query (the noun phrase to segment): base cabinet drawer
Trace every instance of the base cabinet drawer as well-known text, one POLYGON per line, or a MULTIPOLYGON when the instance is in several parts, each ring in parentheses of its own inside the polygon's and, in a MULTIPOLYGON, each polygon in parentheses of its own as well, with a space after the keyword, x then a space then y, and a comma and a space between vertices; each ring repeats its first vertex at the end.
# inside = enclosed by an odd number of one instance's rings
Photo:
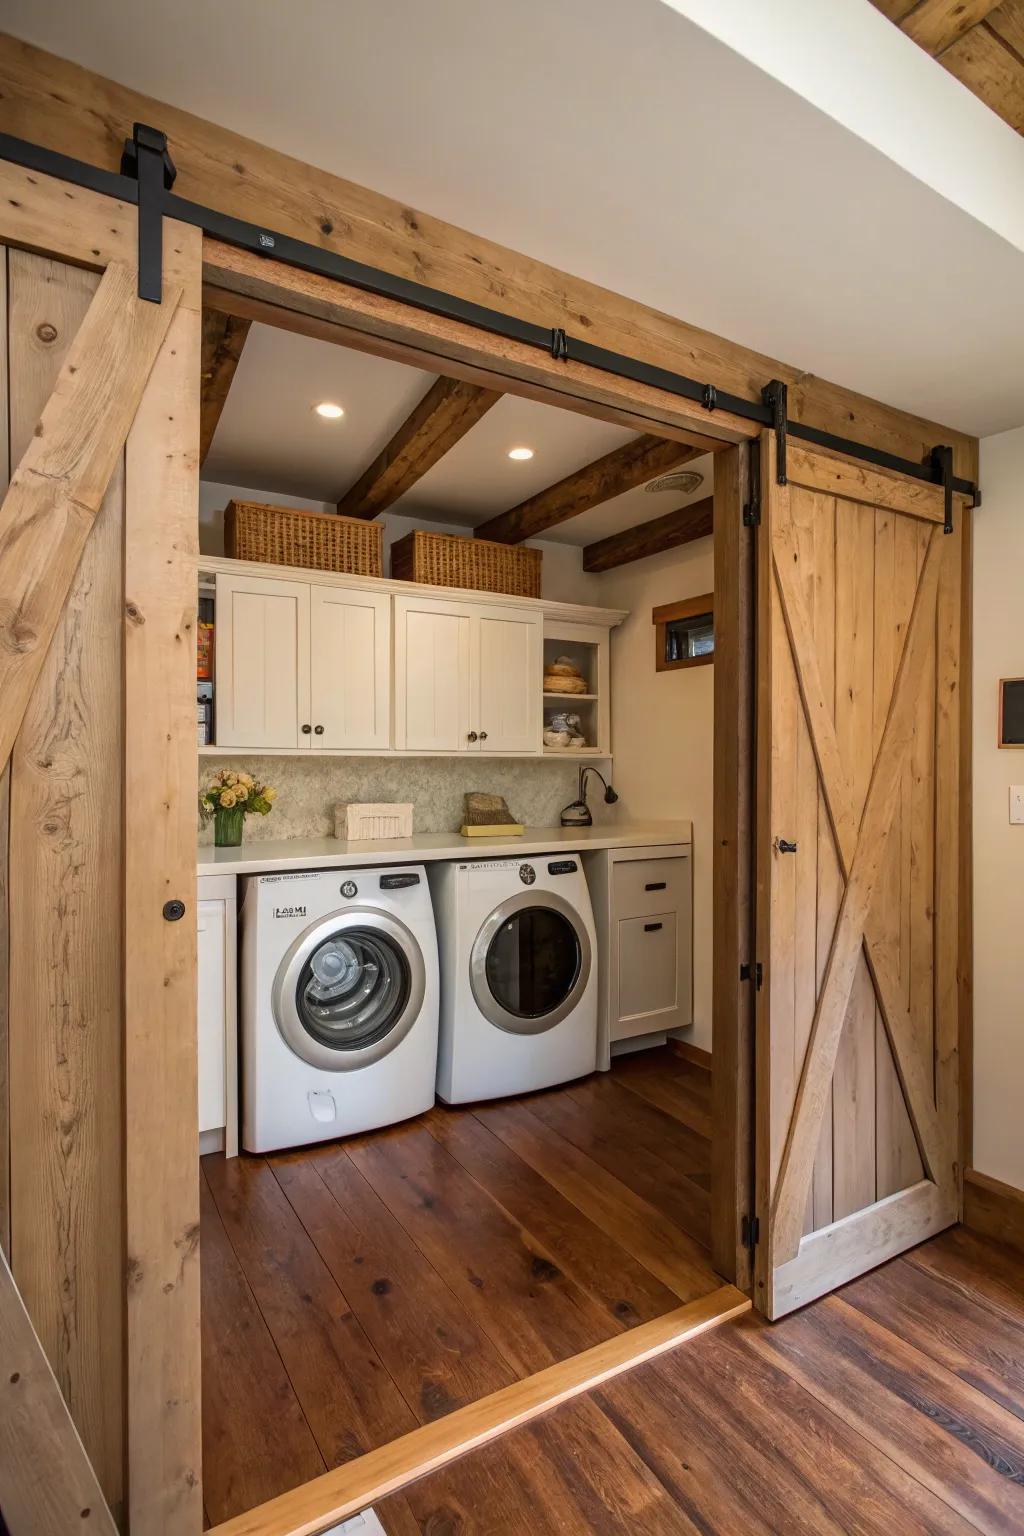
POLYGON ((613 1021, 612 1040, 623 1039, 689 1024, 689 1009, 682 1006, 689 993, 688 960, 678 910, 650 916, 620 919, 617 928, 618 987, 617 1012, 613 1021))
POLYGON ((686 856, 617 861, 613 866, 612 899, 617 918, 631 918, 677 910, 688 901, 690 861, 686 856))

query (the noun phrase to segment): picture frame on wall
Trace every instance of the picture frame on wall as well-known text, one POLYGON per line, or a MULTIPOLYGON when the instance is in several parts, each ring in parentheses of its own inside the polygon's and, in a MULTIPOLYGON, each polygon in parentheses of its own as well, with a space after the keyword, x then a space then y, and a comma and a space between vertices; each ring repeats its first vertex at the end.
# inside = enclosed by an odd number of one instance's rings
POLYGON ((999 679, 998 745, 1001 748, 1024 749, 1024 677, 999 679))

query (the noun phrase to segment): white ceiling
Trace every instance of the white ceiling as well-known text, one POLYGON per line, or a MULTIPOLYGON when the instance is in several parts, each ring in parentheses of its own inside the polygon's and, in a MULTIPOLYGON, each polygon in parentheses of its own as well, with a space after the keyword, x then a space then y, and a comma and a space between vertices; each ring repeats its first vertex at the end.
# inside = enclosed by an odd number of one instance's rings
MULTIPOLYGON (((1024 421, 1024 254, 900 167, 885 154, 658 0, 365 0, 303 0, 299 6, 263 0, 153 0, 131 7, 118 0, 4 0, 4 25, 21 36, 322 167, 815 373, 962 429, 986 434, 1024 421)), ((901 111, 899 62, 886 57, 893 114, 901 111)), ((834 69, 846 63, 837 43, 834 69)))
MULTIPOLYGON (((409 366, 259 324, 252 325, 203 470, 203 480, 321 502, 332 503, 364 472, 436 377, 409 366), (328 421, 316 415, 314 406, 325 399, 341 405, 345 415, 328 421)), ((390 510, 432 522, 472 526, 522 501, 636 436, 625 428, 511 395, 505 396, 390 510), (511 461, 507 451, 516 445, 534 448, 532 461, 511 461)), ((684 504, 689 498, 637 489, 551 530, 547 537, 579 546, 684 504)), ((706 476, 696 498, 708 494, 713 479, 710 455, 688 465, 706 476)))

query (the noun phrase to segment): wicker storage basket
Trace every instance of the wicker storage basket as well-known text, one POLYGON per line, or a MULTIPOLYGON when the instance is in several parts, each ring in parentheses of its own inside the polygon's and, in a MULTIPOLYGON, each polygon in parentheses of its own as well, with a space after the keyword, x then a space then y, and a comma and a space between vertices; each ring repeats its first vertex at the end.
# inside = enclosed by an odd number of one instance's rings
POLYGON ((391 573, 393 578, 446 587, 472 589, 523 597, 540 598, 542 552, 536 549, 461 536, 414 530, 393 544, 391 551, 391 573))
POLYGON ((378 577, 383 575, 382 524, 334 514, 313 513, 264 504, 231 500, 225 511, 225 551, 230 558, 328 571, 378 577))

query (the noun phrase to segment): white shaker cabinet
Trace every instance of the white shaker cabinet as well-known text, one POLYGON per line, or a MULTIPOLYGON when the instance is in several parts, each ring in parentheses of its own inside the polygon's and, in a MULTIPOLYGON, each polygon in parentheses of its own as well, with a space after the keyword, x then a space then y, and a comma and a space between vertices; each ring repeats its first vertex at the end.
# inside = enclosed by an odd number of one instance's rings
POLYGON ((541 750, 542 711, 541 689, 543 622, 541 615, 514 609, 481 608, 476 618, 477 647, 479 656, 477 725, 479 750, 506 753, 535 753, 541 750))
POLYGON ((305 744, 304 724, 309 724, 310 696, 310 588, 308 583, 252 576, 218 574, 216 581, 215 675, 216 745, 255 748, 295 747, 305 744))
POLYGON ((312 747, 365 750, 384 749, 390 745, 390 632, 391 598, 386 594, 313 584, 310 588, 310 720, 313 730, 304 737, 312 747))
POLYGON ((599 955, 599 1065, 607 1068, 614 1044, 692 1025, 692 872, 690 847, 682 844, 663 847, 600 850, 584 858, 593 903, 599 955))
POLYGON ((541 747, 541 697, 542 615, 533 611, 456 602, 409 595, 395 597, 395 745, 399 750, 429 752, 481 752, 539 754, 541 747))
POLYGON ((198 935, 198 1107, 201 1150, 208 1151, 221 1144, 228 1157, 238 1154, 238 1085, 237 1064, 236 943, 237 921, 236 884, 234 875, 200 876, 198 880, 197 921, 198 935))
POLYGON ((220 747, 382 750, 390 747, 390 596, 382 592, 248 575, 218 574, 216 580, 216 745, 220 747))

